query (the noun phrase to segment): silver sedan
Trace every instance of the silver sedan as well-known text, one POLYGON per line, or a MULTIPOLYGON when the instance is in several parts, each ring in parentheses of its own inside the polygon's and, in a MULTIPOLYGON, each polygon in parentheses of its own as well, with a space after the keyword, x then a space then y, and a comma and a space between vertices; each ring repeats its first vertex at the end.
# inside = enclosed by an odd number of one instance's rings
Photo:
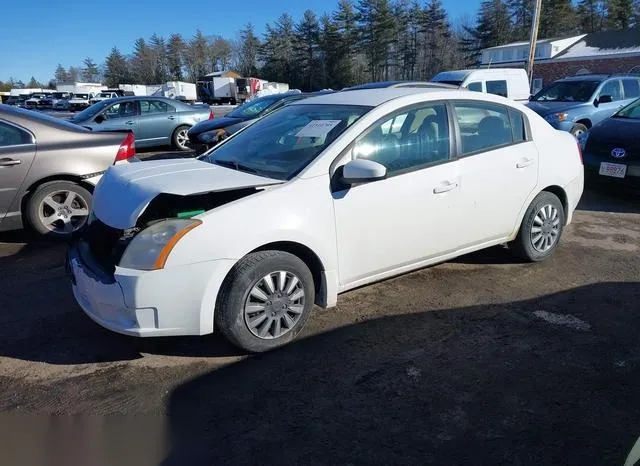
POLYGON ((160 97, 122 97, 102 101, 95 104, 72 117, 71 122, 98 131, 130 130, 135 134, 137 146, 141 148, 145 147, 162 146, 172 144, 177 150, 189 150, 187 132, 191 127, 201 121, 213 118, 213 114, 207 105, 190 105, 171 99, 160 97))

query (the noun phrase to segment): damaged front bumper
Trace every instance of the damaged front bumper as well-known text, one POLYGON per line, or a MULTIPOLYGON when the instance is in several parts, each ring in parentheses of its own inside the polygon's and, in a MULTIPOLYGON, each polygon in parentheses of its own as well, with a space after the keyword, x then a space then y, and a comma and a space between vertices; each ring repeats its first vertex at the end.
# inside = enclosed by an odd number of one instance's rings
POLYGON ((101 326, 118 333, 141 337, 189 335, 201 335, 213 332, 213 314, 218 291, 226 275, 233 265, 231 260, 211 261, 152 271, 142 271, 116 267, 115 273, 111 274, 103 270, 93 257, 87 244, 80 239, 70 247, 66 262, 67 271, 70 276, 74 296, 78 304, 89 317, 101 326))

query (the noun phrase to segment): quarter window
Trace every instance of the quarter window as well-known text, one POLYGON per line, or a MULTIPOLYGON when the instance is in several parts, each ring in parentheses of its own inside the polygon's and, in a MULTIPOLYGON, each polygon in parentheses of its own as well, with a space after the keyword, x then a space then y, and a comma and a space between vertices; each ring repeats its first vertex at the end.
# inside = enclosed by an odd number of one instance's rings
POLYGON ((511 110, 499 105, 477 102, 459 102, 454 104, 458 123, 460 129, 462 145, 462 156, 490 150, 526 140, 526 135, 524 117, 521 113, 515 110, 511 110))
POLYGON ((32 136, 25 131, 10 125, 0 122, 0 147, 5 147, 18 145, 31 144, 33 143, 32 136))
POLYGON ((450 156, 450 141, 447 111, 445 104, 430 104, 397 113, 381 123, 377 124, 355 143, 354 156, 375 161, 385 166, 389 176, 416 170, 437 163, 447 161, 450 156))
POLYGON ((505 97, 509 96, 508 95, 507 84, 507 80, 499 80, 495 81, 487 81, 486 83, 487 93, 493 94, 505 97))
POLYGON ((483 92, 482 82, 471 82, 467 87, 468 90, 476 92, 483 92))

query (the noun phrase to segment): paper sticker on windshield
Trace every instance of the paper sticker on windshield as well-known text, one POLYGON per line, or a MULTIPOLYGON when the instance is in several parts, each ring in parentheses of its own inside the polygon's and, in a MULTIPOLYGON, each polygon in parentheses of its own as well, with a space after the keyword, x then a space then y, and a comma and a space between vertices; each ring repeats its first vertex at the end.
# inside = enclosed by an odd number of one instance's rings
POLYGON ((341 120, 312 120, 296 134, 296 137, 324 137, 334 128, 341 123, 341 120))

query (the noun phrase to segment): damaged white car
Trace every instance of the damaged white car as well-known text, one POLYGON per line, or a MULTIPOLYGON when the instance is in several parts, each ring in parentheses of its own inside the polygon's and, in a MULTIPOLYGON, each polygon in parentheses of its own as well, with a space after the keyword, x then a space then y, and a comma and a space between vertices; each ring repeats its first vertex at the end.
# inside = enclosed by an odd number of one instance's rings
POLYGON ((203 335, 218 329, 232 342, 248 351, 265 351, 291 341, 305 325, 314 304, 331 308, 341 292, 493 245, 508 243, 518 255, 534 262, 551 256, 583 192, 583 170, 578 145, 570 135, 554 130, 535 113, 518 104, 496 96, 452 90, 376 89, 329 94, 293 103, 242 130, 197 160, 166 160, 111 167, 95 189, 92 214, 85 229, 69 250, 67 261, 76 301, 93 320, 116 332, 138 336, 203 335))

